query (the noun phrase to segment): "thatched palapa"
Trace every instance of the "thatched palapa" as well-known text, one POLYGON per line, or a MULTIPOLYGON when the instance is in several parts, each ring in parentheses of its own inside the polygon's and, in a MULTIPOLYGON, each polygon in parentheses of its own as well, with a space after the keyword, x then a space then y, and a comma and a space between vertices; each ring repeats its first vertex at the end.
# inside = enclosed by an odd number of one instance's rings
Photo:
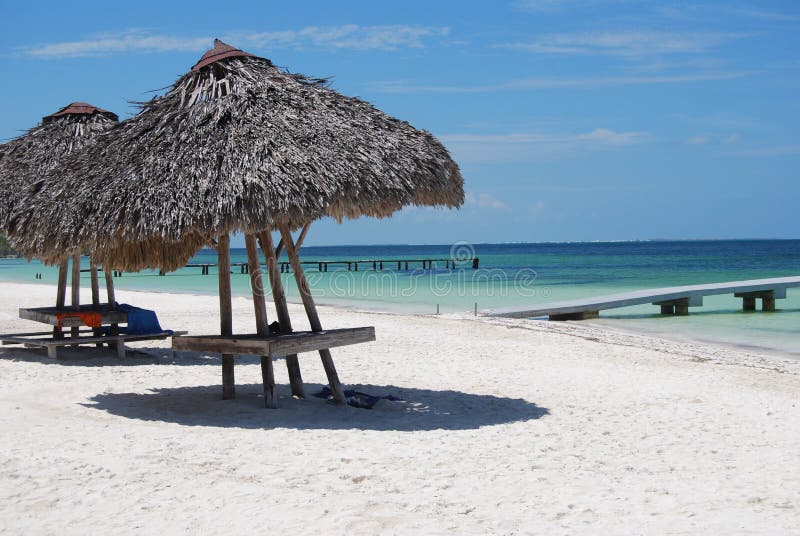
MULTIPOLYGON (((83 102, 74 102, 43 118, 41 125, 33 128, 23 135, 0 146, 0 190, 2 194, 0 201, 0 229, 9 235, 12 243, 16 240, 21 229, 15 226, 11 216, 15 209, 25 210, 24 204, 33 203, 42 183, 42 177, 56 167, 62 159, 75 151, 82 150, 94 140, 98 134, 107 130, 117 123, 118 115, 83 102)), ((53 252, 43 261, 59 263, 58 287, 55 306, 60 310, 66 306, 66 292, 69 258, 72 257, 72 306, 76 308, 80 306, 80 250, 73 248, 68 251, 53 252)), ((90 269, 93 305, 99 305, 99 285, 96 265, 92 264, 90 269)), ((109 296, 113 298, 113 284, 110 273, 106 273, 109 296)), ((54 338, 62 338, 61 327, 54 327, 53 332, 54 338)), ((29 248, 19 246, 25 241, 16 241, 19 249, 30 256, 29 248)), ((73 336, 77 336, 77 328, 72 329, 73 336)))
POLYGON ((91 151, 66 160, 41 186, 28 207, 18 212, 13 222, 24 235, 13 243, 26 254, 51 260, 78 247, 86 248, 103 266, 131 270, 149 267, 171 270, 180 266, 199 248, 218 235, 232 231, 254 232, 275 228, 279 221, 294 229, 325 214, 337 219, 366 216, 386 217, 408 204, 453 207, 463 203, 463 183, 460 172, 444 147, 430 134, 385 114, 364 101, 342 95, 329 88, 324 80, 289 73, 264 60, 215 40, 215 46, 164 95, 142 104, 140 113, 98 138, 91 151))
POLYGON ((69 157, 31 190, 31 196, 12 219, 22 237, 14 243, 26 254, 58 260, 67 251, 85 249, 106 268, 133 270, 149 267, 171 270, 184 264, 203 244, 215 244, 219 257, 220 335, 173 338, 173 349, 222 353, 223 398, 235 397, 234 356, 240 354, 260 354, 266 406, 275 407, 273 355, 285 355, 293 396, 305 396, 297 353, 318 350, 336 403, 347 402, 329 348, 375 340, 374 327, 323 330, 297 251, 311 221, 327 215, 340 220, 364 215, 386 217, 408 204, 453 207, 463 204, 463 178, 445 148, 430 134, 386 115, 362 100, 343 96, 329 88, 323 80, 287 73, 268 61, 216 41, 214 47, 164 95, 143 104, 139 114, 99 136, 89 151, 69 157), (255 334, 234 335, 232 329, 229 232, 244 231, 257 329, 255 334), (280 230, 281 241, 290 261, 311 329, 310 333, 293 331, 277 262, 278 254, 270 230, 280 230), (269 332, 258 245, 265 256, 280 333, 269 332), (290 232, 302 226, 304 230, 295 241, 290 232))
POLYGON ((3 194, 0 198, 0 230, 13 233, 13 229, 7 229, 8 220, 21 196, 26 193, 28 186, 41 180, 45 174, 54 168, 64 156, 82 148, 99 134, 107 130, 118 122, 118 118, 116 114, 83 102, 73 102, 54 113, 44 117, 41 124, 29 130, 21 136, 0 145, 0 190, 3 194))

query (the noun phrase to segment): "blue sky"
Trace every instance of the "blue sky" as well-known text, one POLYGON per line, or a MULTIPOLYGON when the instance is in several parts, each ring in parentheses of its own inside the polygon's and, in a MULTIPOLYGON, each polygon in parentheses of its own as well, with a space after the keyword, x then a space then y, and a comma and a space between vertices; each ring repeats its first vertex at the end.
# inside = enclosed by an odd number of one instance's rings
POLYGON ((217 37, 298 73, 332 77, 335 90, 360 98, 439 137, 454 155, 464 174, 467 203, 458 211, 410 208, 387 220, 360 219, 340 225, 327 221, 316 223, 306 242, 311 245, 336 244, 608 240, 666 238, 800 237, 795 213, 800 199, 800 2, 663 2, 612 0, 518 0, 490 2, 253 2, 20 3, 0 0, 0 66, 4 75, 0 90, 0 138, 10 139, 70 101, 87 101, 127 117, 134 111, 128 102, 146 100, 186 72, 217 37))

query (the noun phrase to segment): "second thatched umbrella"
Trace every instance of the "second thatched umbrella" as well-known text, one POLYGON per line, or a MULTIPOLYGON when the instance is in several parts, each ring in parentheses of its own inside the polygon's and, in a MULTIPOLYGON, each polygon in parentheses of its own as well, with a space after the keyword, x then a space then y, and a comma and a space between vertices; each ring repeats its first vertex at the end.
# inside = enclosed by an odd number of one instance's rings
MULTIPOLYGON (((33 200, 29 187, 33 184, 41 185, 42 178, 55 167, 66 156, 82 149, 101 133, 118 123, 118 115, 84 102, 74 102, 43 118, 42 123, 19 137, 0 145, 0 231, 9 234, 12 241, 19 235, 24 234, 22 229, 12 223, 11 217, 21 200, 28 203, 33 200)), ((69 251, 63 251, 49 258, 60 261, 56 308, 64 308, 69 251)), ((79 300, 80 250, 73 255, 72 284, 72 305, 78 307, 79 300)), ((99 303, 96 266, 92 263, 92 300, 99 303)), ((55 329, 55 335, 60 337, 60 329, 55 329)), ((110 279, 107 288, 113 289, 110 279)))
MULTIPOLYGON (((163 96, 143 104, 141 112, 99 138, 91 153, 69 159, 50 176, 40 190, 50 199, 36 198, 33 208, 16 213, 15 220, 25 230, 24 252, 47 258, 74 247, 86 247, 104 266, 120 269, 160 268, 168 271, 183 265, 201 246, 215 241, 220 257, 220 288, 223 336, 231 336, 228 232, 244 231, 255 287, 258 277, 257 236, 265 253, 282 332, 289 333, 290 327, 269 229, 280 230, 314 333, 322 331, 290 232, 326 215, 339 219, 366 216, 386 217, 408 204, 459 207, 464 199, 462 174, 444 147, 432 135, 385 114, 364 101, 338 94, 321 80, 285 72, 264 60, 215 40, 215 46, 163 96), (54 203, 66 203, 68 208, 55 215, 54 203)), ((328 350, 320 350, 337 401, 344 399, 328 350)), ((263 297, 255 297, 258 334, 266 336, 263 297)), ((232 363, 223 349, 223 388, 232 387, 232 363)), ((299 369, 288 359, 293 392, 300 394, 299 369)))

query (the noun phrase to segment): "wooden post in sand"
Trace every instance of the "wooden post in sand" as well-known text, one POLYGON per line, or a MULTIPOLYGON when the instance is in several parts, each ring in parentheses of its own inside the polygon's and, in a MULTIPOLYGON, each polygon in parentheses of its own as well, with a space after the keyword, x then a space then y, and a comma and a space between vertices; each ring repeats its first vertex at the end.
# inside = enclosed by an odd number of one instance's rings
MULTIPOLYGON (((68 271, 68 259, 64 258, 59 266, 58 283, 58 287, 56 299, 56 308, 60 310, 65 307, 66 297, 66 290, 68 271)), ((63 339, 63 331, 57 326, 53 326, 53 335, 54 339, 63 339)))
MULTIPOLYGON (((104 267, 104 272, 107 294, 107 299, 110 309, 116 309, 116 302, 113 278, 113 270, 104 267)), ((119 323, 113 323, 112 322, 110 332, 112 336, 119 335, 119 323)), ((109 347, 112 345, 109 342, 109 347)))
MULTIPOLYGON (((232 304, 231 299, 229 235, 226 233, 218 237, 217 251, 218 255, 220 316, 220 326, 221 336, 232 336, 232 304)), ((235 398, 234 356, 230 354, 222 354, 222 373, 223 391, 222 396, 223 400, 235 398)))
MULTIPOLYGON (((99 309, 100 302, 99 291, 99 283, 97 266, 93 263, 90 265, 91 282, 92 304, 95 309, 99 309)), ((100 337, 102 333, 101 328, 93 328, 93 337, 100 337)), ((100 348, 104 345, 101 343, 96 343, 96 347, 100 348)))
MULTIPOLYGON (((256 239, 254 235, 248 233, 245 237, 245 242, 248 258, 248 266, 256 319, 257 335, 264 337, 269 335, 268 320, 264 295, 263 280, 261 274, 256 239)), ((269 408, 276 408, 275 383, 272 357, 268 355, 260 355, 265 406, 269 408)))
MULTIPOLYGON (((80 301, 80 253, 72 255, 72 263, 71 296, 71 305, 77 310, 79 309, 80 301)), ((73 326, 71 329, 71 338, 77 338, 79 335, 79 326, 73 326)))
MULTIPOLYGON (((277 258, 278 250, 273 245, 272 237, 269 231, 262 231, 258 236, 262 251, 266 260, 273 298, 280 327, 280 334, 288 334, 292 332, 292 326, 277 258)), ((292 395, 301 398, 305 397, 298 356, 294 354, 285 356, 291 388, 292 395)))
MULTIPOLYGON (((279 228, 288 257, 292 266, 299 291, 312 331, 317 332, 323 331, 313 298, 303 271, 295 244, 288 228, 285 224, 281 224, 279 228)), ((347 403, 343 388, 340 381, 329 349, 320 349, 319 353, 327 376, 334 400, 337 404, 342 405, 347 403)))

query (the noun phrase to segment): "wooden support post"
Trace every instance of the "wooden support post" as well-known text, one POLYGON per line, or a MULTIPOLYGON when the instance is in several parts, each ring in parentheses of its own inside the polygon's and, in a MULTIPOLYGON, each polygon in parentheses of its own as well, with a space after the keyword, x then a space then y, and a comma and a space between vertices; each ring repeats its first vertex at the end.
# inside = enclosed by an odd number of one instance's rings
POLYGON ((744 297, 742 298, 743 302, 743 310, 746 311, 755 311, 756 309, 756 298, 754 297, 744 297))
POLYGON ((116 342, 117 355, 118 359, 123 360, 125 359, 126 355, 125 347, 124 344, 124 340, 120 340, 116 342))
POLYGON ((688 301, 685 303, 681 302, 674 305, 674 310, 675 310, 674 314, 677 316, 689 316, 688 301))
MULTIPOLYGON (((295 278, 312 331, 318 332, 323 330, 311 292, 304 274, 300 260, 289 230, 285 225, 281 225, 279 229, 290 261, 295 274, 295 278)), ((346 405, 346 400, 343 388, 337 374, 331 354, 328 349, 324 349, 319 352, 333 395, 334 401, 340 405, 346 405)))
MULTIPOLYGON (((263 280, 260 268, 260 263, 255 235, 247 234, 245 239, 248 261, 247 267, 249 271, 251 287, 254 304, 257 334, 266 338, 269 334, 268 320, 264 292, 263 280)), ((272 358, 268 355, 260 355, 265 408, 277 408, 277 402, 275 391, 275 382, 272 358)))
POLYGON ((398 271, 401 270, 401 261, 397 261, 397 269, 398 271))
MULTIPOLYGON (((68 270, 68 259, 63 259, 59 266, 58 285, 56 300, 56 309, 62 309, 65 307, 66 297, 66 290, 68 270)), ((53 326, 53 333, 54 339, 63 339, 63 331, 57 326, 53 326)))
MULTIPOLYGON (((72 267, 71 292, 71 304, 76 310, 79 309, 80 301, 80 254, 73 254, 72 259, 73 264, 72 267)), ((79 335, 79 326, 75 326, 71 328, 71 338, 77 338, 79 335)))
POLYGON ((762 298, 762 312, 773 312, 776 310, 775 303, 775 298, 766 296, 762 298))
POLYGON ((311 223, 307 222, 302 228, 298 237, 294 242, 294 248, 299 255, 299 251, 306 237, 310 227, 311 223))
POLYGON ((667 305, 663 304, 661 305, 660 306, 660 313, 663 315, 674 315, 675 311, 675 309, 674 305, 667 305))
MULTIPOLYGON (((104 270, 107 294, 107 300, 109 305, 113 310, 116 306, 116 302, 114 285, 113 278, 113 271, 106 268, 104 270)), ((114 336, 119 335, 119 323, 112 323, 110 329, 110 333, 114 336)), ((109 347, 111 347, 111 343, 109 343, 109 347)))
POLYGON ((479 267, 479 258, 475 257, 472 262, 472 268, 474 269, 478 269, 479 267))
MULTIPOLYGON (((289 334, 293 331, 284 289, 278 267, 277 258, 274 253, 277 249, 273 245, 272 236, 269 231, 262 231, 259 235, 259 241, 266 260, 273 298, 280 327, 280 334, 289 334)), ((304 387, 297 354, 292 354, 285 357, 291 387, 292 395, 301 398, 305 397, 304 387)))
MULTIPOLYGON (((92 262, 90 266, 91 279, 92 307, 98 308, 100 304, 98 271, 97 266, 92 262)), ((101 328, 93 328, 93 336, 99 337, 103 334, 101 328)), ((96 343, 96 347, 102 348, 103 344, 101 343, 96 343)))
MULTIPOLYGON (((218 237, 217 254, 218 252, 220 316, 220 326, 221 336, 232 336, 232 305, 231 298, 229 237, 227 233, 218 237)), ((230 354, 222 354, 222 400, 235 398, 234 356, 230 354)))
POLYGON ((97 307, 100 305, 99 288, 99 282, 97 266, 92 264, 90 269, 91 277, 92 306, 97 307))
POLYGON ((383 261, 381 260, 379 264, 379 268, 382 272, 383 270, 383 261))
POLYGON ((409 269, 409 265, 408 261, 405 261, 405 270, 408 270, 409 269))

